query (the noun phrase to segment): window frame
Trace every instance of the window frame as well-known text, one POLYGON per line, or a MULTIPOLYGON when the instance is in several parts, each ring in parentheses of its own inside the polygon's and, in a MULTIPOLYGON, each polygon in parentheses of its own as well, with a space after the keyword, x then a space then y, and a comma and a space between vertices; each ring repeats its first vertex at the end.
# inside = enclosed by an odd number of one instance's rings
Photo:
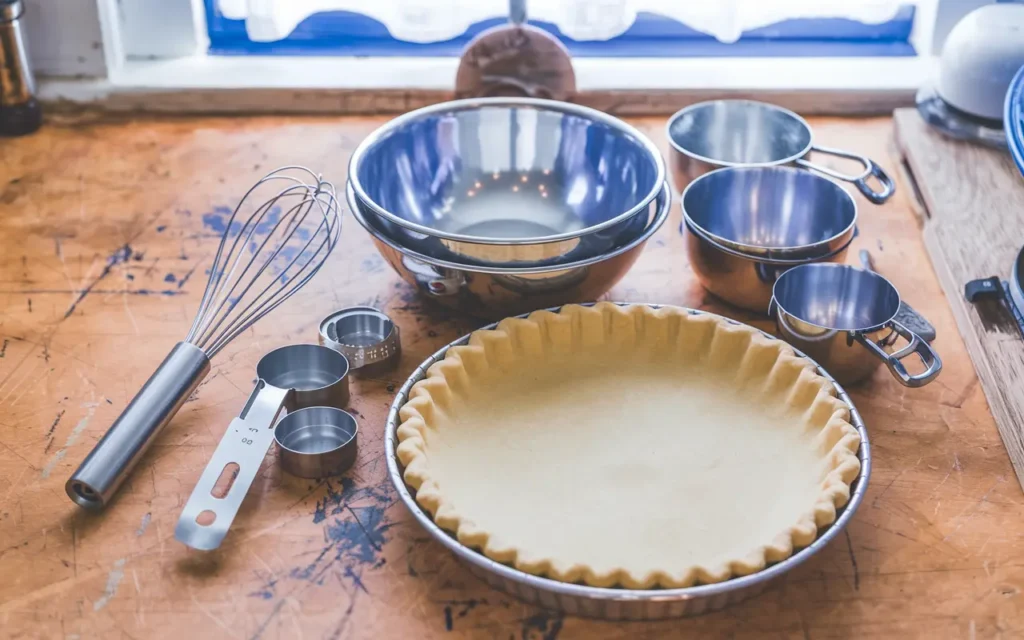
MULTIPOLYGON (((29 44, 45 29, 44 40, 61 43, 84 24, 96 25, 103 41, 99 54, 89 38, 50 57, 34 52, 48 64, 37 66, 37 75, 73 77, 42 78, 40 94, 44 99, 95 103, 111 108, 206 111, 244 110, 370 113, 399 111, 446 98, 452 91, 456 57, 424 58, 386 57, 208 56, 204 0, 33 0, 38 7, 27 19, 29 44), (40 18, 58 7, 74 17, 54 23, 40 18), (86 70, 78 62, 85 46, 91 47, 86 70)), ((995 0, 937 0, 931 16, 920 7, 911 39, 919 55, 909 58, 716 58, 714 73, 709 73, 707 59, 655 58, 574 58, 581 102, 627 114, 664 113, 689 102, 714 97, 751 97, 769 99, 807 113, 881 114, 911 103, 914 91, 934 73, 934 56, 950 26, 968 11, 995 0)))

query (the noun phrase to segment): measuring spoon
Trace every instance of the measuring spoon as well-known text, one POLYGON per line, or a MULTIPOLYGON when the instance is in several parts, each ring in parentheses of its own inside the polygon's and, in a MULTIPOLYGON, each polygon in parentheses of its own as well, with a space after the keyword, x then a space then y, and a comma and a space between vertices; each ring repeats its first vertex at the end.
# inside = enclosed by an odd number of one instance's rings
POLYGON ((327 347, 307 344, 282 347, 268 353, 259 362, 256 369, 258 380, 255 388, 238 417, 233 419, 186 504, 175 529, 175 538, 190 547, 201 550, 214 550, 221 544, 274 439, 274 427, 281 409, 291 412, 308 407, 344 407, 349 399, 348 377, 349 365, 345 356, 327 347), (218 482, 226 476, 225 483, 218 482))

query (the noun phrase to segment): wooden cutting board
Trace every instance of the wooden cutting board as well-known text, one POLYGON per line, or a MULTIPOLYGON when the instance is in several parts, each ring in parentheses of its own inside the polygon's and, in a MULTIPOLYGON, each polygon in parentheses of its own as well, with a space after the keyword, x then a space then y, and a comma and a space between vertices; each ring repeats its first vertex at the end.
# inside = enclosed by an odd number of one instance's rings
POLYGON ((964 284, 971 280, 996 275, 1007 280, 1024 241, 1024 180, 1007 153, 947 138, 928 126, 913 108, 894 112, 895 133, 908 184, 914 185, 914 193, 908 194, 921 218, 924 242, 972 359, 1019 481, 1024 488, 1024 339, 1003 302, 993 300, 972 304, 964 299, 964 284))

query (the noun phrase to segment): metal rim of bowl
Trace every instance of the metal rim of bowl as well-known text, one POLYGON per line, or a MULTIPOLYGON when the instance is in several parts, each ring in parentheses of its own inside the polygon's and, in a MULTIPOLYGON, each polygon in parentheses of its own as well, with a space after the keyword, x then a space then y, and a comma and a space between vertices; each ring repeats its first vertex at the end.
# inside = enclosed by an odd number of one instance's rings
MULTIPOLYGON (((862 440, 857 454, 861 464, 860 472, 851 485, 856 484, 846 505, 842 508, 835 521, 809 545, 785 559, 753 574, 731 578, 722 582, 676 589, 637 590, 595 587, 563 582, 527 573, 493 560, 461 543, 435 523, 416 502, 404 480, 396 454, 398 414, 414 384, 425 377, 428 367, 443 359, 451 347, 467 344, 470 333, 443 347, 429 357, 415 369, 396 395, 387 418, 385 430, 385 454, 389 477, 401 500, 417 521, 430 535, 458 557, 479 569, 498 575, 502 579, 531 588, 564 596, 625 604, 630 603, 707 598, 753 586, 774 579, 803 563, 834 539, 848 524, 864 499, 871 471, 871 455, 868 434, 863 420, 845 389, 816 362, 794 347, 790 346, 797 355, 806 359, 815 365, 817 373, 834 385, 837 395, 849 408, 851 420, 862 440)), ((714 316, 732 324, 744 324, 729 318, 704 311, 676 306, 692 314, 714 316)), ((771 340, 781 340, 755 327, 750 327, 771 340)), ((653 308, 672 307, 676 305, 643 304, 653 308)), ((484 330, 496 328, 500 321, 480 328, 484 330)), ((557 313, 562 307, 553 307, 545 310, 557 313)), ((615 303, 626 307, 632 303, 615 303)), ((528 313, 514 317, 526 318, 528 313)))
POLYGON ((667 140, 673 149, 693 159, 723 168, 736 167, 767 167, 787 164, 807 155, 813 146, 813 130, 807 120, 791 110, 774 104, 761 101, 744 99, 723 99, 699 102, 679 110, 669 118, 665 130, 667 140), (744 162, 727 162, 705 157, 688 150, 676 143, 671 134, 671 127, 681 117, 691 112, 715 103, 723 102, 750 104, 771 109, 782 113, 798 121, 808 132, 808 144, 798 153, 775 161, 754 163, 744 162))
POLYGON ((812 327, 828 331, 840 331, 862 333, 871 333, 883 329, 896 317, 901 304, 896 304, 896 309, 892 315, 883 322, 863 328, 849 329, 841 329, 821 325, 809 321, 786 309, 778 300, 776 293, 779 283, 789 272, 803 268, 839 268, 852 270, 867 274, 871 277, 882 280, 888 284, 895 293, 899 302, 902 303, 902 297, 896 286, 888 279, 878 273, 852 265, 843 263, 813 262, 796 266, 779 275, 772 287, 771 301, 781 312, 798 320, 802 323, 812 327))
POLYGON ((848 191, 834 180, 797 167, 749 165, 738 165, 715 169, 691 181, 683 191, 680 197, 680 208, 685 221, 701 233, 707 239, 712 240, 717 244, 726 246, 757 259, 760 252, 808 251, 827 246, 856 228, 859 214, 855 200, 848 191), (843 230, 825 239, 810 244, 779 247, 744 244, 712 233, 699 224, 688 214, 685 205, 687 195, 693 187, 703 180, 721 172, 740 171, 760 171, 766 169, 805 174, 828 183, 848 200, 853 210, 852 220, 843 230))
POLYGON ((1007 145, 1020 173, 1024 176, 1024 67, 1022 67, 1011 80, 1004 104, 1004 126, 1007 145))
POLYGON ((736 258, 759 264, 786 267, 795 267, 824 261, 849 248, 856 236, 856 229, 852 237, 839 247, 817 256, 794 259, 782 259, 774 258, 769 255, 753 255, 744 253, 730 247, 721 244, 697 228, 693 227, 691 222, 684 218, 681 224, 687 233, 691 233, 708 244, 713 248, 736 258))
POLYGON ((642 234, 632 241, 609 252, 580 261, 532 267, 505 268, 456 263, 433 258, 406 248, 370 225, 359 211, 359 203, 351 201, 351 197, 359 197, 351 190, 346 189, 346 196, 351 213, 358 223, 377 240, 406 256, 433 266, 465 272, 498 275, 536 274, 570 270, 595 264, 617 256, 635 248, 650 239, 661 227, 668 218, 671 210, 671 189, 667 182, 662 181, 660 189, 666 201, 642 234))
POLYGON ((666 179, 666 168, 660 152, 654 143, 638 129, 619 119, 589 107, 558 101, 529 98, 494 97, 490 98, 478 98, 450 101, 421 108, 402 115, 381 126, 362 141, 351 156, 348 167, 348 182, 353 188, 358 199, 375 213, 400 226, 429 236, 468 243, 510 245, 541 244, 576 238, 611 227, 628 219, 642 211, 658 196, 666 179), (652 189, 635 206, 611 219, 577 230, 554 235, 511 239, 484 237, 445 232, 408 221, 382 208, 369 197, 360 181, 357 168, 368 150, 398 127, 425 115, 456 111, 462 111, 491 106, 507 106, 511 108, 528 108, 558 112, 597 121, 635 139, 648 153, 654 162, 657 174, 652 189))

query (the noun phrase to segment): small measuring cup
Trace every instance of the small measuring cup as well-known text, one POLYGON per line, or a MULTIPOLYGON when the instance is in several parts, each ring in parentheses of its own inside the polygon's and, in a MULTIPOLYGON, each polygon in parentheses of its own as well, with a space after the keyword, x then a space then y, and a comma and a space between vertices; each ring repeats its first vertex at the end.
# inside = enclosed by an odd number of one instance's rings
POLYGON ((328 316, 319 325, 319 343, 340 352, 348 358, 352 370, 358 374, 373 375, 393 368, 399 361, 401 354, 400 332, 398 326, 385 314, 376 308, 364 306, 357 306, 340 310, 328 316))
POLYGON ((908 387, 920 387, 932 381, 941 371, 942 361, 925 340, 895 320, 901 301, 898 291, 889 281, 877 273, 842 264, 816 263, 795 267, 780 275, 774 286, 768 314, 776 317, 779 336, 815 360, 842 384, 854 383, 870 375, 883 362, 899 382, 908 387), (901 360, 915 354, 926 368, 921 374, 910 374, 901 360), (900 336, 909 342, 905 347, 895 351, 894 345, 900 336))
POLYGON ((317 479, 341 474, 353 465, 357 457, 358 423, 351 414, 336 408, 315 406, 304 408, 289 414, 280 420, 274 430, 279 453, 279 463, 284 471, 296 477, 311 479, 317 479))
POLYGON ((319 345, 300 344, 278 348, 262 357, 256 368, 258 379, 255 388, 238 417, 233 419, 198 482, 182 512, 175 530, 176 539, 195 549, 210 550, 217 548, 226 534, 274 439, 275 423, 282 407, 291 412, 307 407, 344 407, 349 399, 348 377, 349 367, 346 357, 336 351, 319 345))

